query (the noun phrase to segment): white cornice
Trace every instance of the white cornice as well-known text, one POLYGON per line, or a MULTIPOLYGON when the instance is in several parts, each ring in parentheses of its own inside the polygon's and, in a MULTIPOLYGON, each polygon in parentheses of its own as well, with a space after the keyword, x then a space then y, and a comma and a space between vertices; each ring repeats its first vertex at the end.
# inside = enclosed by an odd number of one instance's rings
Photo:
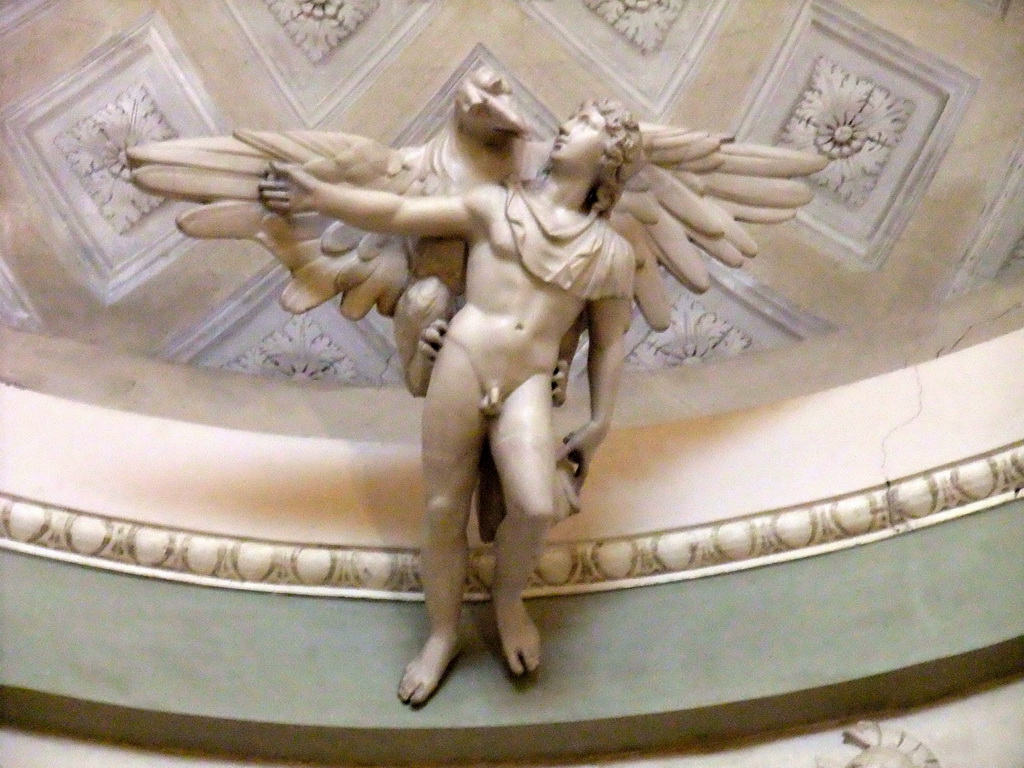
MULTIPOLYGON (((554 543, 546 548, 526 594, 531 597, 610 590, 691 579, 832 552, 895 536, 987 509, 1024 496, 1024 443, 1017 443, 990 454, 858 492, 795 507, 764 511, 747 517, 632 536, 554 543)), ((334 546, 244 538, 132 522, 0 495, 0 549, 159 579, 251 591, 396 600, 422 600, 416 549, 334 546)), ((471 551, 466 586, 466 599, 486 599, 494 564, 491 548, 483 545, 471 551)))

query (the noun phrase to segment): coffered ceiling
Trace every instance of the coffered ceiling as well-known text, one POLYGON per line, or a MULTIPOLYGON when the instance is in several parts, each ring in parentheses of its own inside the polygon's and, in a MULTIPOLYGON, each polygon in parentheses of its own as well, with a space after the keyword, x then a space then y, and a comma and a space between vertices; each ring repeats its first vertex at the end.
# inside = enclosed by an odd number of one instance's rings
POLYGON ((183 207, 140 192, 127 181, 126 147, 165 138, 229 133, 235 127, 274 129, 305 127, 361 133, 395 145, 423 142, 448 116, 455 84, 467 69, 484 60, 509 80, 539 135, 551 134, 558 120, 586 96, 617 95, 644 119, 731 132, 743 139, 824 154, 831 163, 809 180, 816 196, 795 221, 771 229, 751 227, 763 253, 741 272, 715 266, 712 291, 700 297, 675 289, 672 328, 659 335, 638 319, 629 335, 629 364, 640 371, 711 362, 834 334, 867 340, 862 353, 940 326, 955 335, 1024 300, 1024 11, 1015 0, 938 0, 934 3, 812 0, 261 0, 24 0, 0 5, 0 108, 4 128, 0 162, 0 323, 168 360, 278 378, 325 379, 360 386, 399 386, 388 320, 375 314, 351 324, 330 305, 294 318, 276 304, 287 274, 252 243, 187 241, 172 223, 183 207))

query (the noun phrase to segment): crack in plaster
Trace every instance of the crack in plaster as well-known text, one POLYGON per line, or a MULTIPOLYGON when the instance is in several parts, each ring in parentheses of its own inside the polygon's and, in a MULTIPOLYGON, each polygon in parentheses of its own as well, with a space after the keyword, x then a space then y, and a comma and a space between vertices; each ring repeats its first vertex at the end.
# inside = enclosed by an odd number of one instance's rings
POLYGON ((934 357, 937 358, 955 351, 965 340, 973 330, 996 322, 1015 311, 1024 309, 1024 302, 1017 302, 994 316, 988 318, 982 319, 970 324, 956 340, 950 345, 940 347, 934 357))
POLYGON ((880 445, 881 453, 881 469, 884 480, 886 491, 885 497, 887 510, 890 516, 890 522, 896 528, 905 520, 892 520, 892 515, 895 508, 893 501, 893 490, 888 465, 890 459, 888 445, 891 438, 900 430, 908 426, 920 417, 923 411, 923 385, 920 374, 919 366, 915 365, 911 369, 915 378, 916 388, 916 410, 910 417, 892 427, 883 438, 880 445))

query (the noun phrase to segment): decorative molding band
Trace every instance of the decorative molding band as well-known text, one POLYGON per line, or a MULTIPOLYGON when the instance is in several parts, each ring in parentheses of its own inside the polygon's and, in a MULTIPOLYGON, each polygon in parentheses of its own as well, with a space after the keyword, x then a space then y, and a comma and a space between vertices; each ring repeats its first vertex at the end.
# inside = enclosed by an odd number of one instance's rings
POLYGON ((15 31, 22 26, 33 21, 45 11, 57 4, 58 0, 21 0, 17 2, 5 2, 0 9, 0 36, 5 36, 15 31))
POLYGON ((1005 18, 1010 4, 1010 0, 968 0, 975 6, 990 15, 1000 19, 1005 18))
MULTIPOLYGON (((525 594, 529 597, 599 591, 678 581, 821 554, 897 535, 1024 497, 1024 442, 990 454, 841 497, 710 524, 634 536, 549 544, 525 594)), ((422 600, 417 550, 321 545, 238 538, 130 522, 0 495, 0 548, 116 571, 210 586, 270 592, 399 600, 422 600)), ((492 547, 482 545, 471 552, 466 588, 466 599, 485 600, 495 567, 492 547)))

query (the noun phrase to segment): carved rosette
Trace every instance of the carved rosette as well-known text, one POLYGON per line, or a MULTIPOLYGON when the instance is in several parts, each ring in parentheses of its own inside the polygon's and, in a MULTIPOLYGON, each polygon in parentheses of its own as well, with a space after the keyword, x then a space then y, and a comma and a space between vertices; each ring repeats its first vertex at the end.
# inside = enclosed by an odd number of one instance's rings
POLYGON ((671 28, 683 9, 684 0, 583 0, 585 6, 591 10, 645 54, 653 53, 660 48, 671 28))
POLYGON ((378 7, 380 0, 263 0, 291 39, 304 53, 312 63, 319 63, 346 38, 356 31, 378 7))
POLYGON ((342 348, 333 342, 325 330, 306 316, 291 317, 285 325, 269 334, 255 345, 224 365, 224 369, 277 378, 295 380, 335 380, 350 384, 362 383, 356 366, 342 348))
POLYGON ((161 111, 144 85, 138 84, 122 92, 114 101, 55 137, 54 143, 105 219, 118 234, 123 235, 144 216, 162 203, 162 198, 144 193, 130 182, 130 171, 127 160, 127 150, 135 145, 175 138, 178 134, 161 111))
POLYGON ((818 768, 941 768, 939 761, 933 752, 917 738, 902 730, 872 721, 862 721, 843 731, 843 742, 861 750, 852 760, 846 761, 830 758, 818 758, 818 768))
POLYGON ((671 327, 662 333, 651 331, 627 356, 627 364, 647 370, 654 370, 685 364, 691 364, 735 356, 752 346, 754 340, 747 333, 709 310, 699 302, 684 296, 673 305, 671 327))
POLYGON ((824 155, 831 161, 826 168, 811 177, 821 186, 832 191, 853 208, 863 205, 874 188, 894 148, 899 142, 914 110, 913 101, 900 98, 870 79, 850 73, 838 64, 824 57, 817 57, 812 71, 809 85, 800 97, 795 109, 782 130, 779 144, 824 155))

